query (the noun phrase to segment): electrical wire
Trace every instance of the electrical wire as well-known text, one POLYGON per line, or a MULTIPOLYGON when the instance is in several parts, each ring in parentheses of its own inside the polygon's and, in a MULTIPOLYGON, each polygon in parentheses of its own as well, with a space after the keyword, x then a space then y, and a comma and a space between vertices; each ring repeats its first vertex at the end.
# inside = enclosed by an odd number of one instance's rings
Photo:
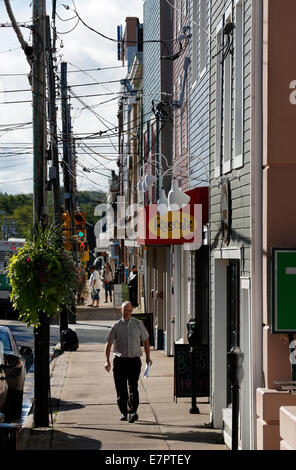
MULTIPOLYGON (((123 66, 112 66, 108 67, 101 67, 89 69, 73 70, 69 70, 67 71, 68 75, 70 73, 87 72, 94 71, 99 71, 112 69, 123 68, 123 66)), ((1 78, 2 77, 21 76, 27 77, 29 75, 26 73, 0 73, 1 78)), ((59 70, 55 73, 60 74, 59 70)))
POLYGON ((0 184, 14 183, 28 181, 33 180, 33 177, 30 178, 18 180, 13 180, 0 182, 0 184))

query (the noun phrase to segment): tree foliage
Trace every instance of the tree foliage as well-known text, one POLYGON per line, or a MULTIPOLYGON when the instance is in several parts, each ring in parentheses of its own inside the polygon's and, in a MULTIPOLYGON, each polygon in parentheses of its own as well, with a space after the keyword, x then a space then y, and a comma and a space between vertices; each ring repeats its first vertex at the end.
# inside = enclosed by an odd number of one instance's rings
POLYGON ((73 296, 78 287, 78 271, 71 255, 64 250, 60 241, 60 237, 61 227, 58 228, 51 223, 45 229, 41 228, 37 231, 33 239, 26 241, 23 248, 19 249, 17 253, 10 258, 7 269, 7 274, 12 288, 11 299, 14 308, 20 312, 20 320, 24 321, 29 325, 40 326, 40 316, 43 312, 49 317, 55 316, 58 312, 62 305, 71 307, 73 300, 73 296))
MULTIPOLYGON (((33 194, 26 194, 12 195, 4 193, 0 193, 0 224, 2 227, 4 223, 9 226, 13 223, 13 227, 15 228, 15 234, 10 231, 7 232, 11 235, 27 239, 32 234, 33 216, 33 194)), ((80 191, 78 194, 78 202, 80 209, 86 213, 86 221, 90 224, 94 226, 98 219, 94 215, 95 208, 100 202, 104 202, 106 199, 106 193, 90 191, 80 191)), ((50 191, 48 195, 49 216, 53 217, 53 201, 52 194, 50 191)), ((61 193, 62 201, 63 199, 63 190, 62 188, 61 193)))

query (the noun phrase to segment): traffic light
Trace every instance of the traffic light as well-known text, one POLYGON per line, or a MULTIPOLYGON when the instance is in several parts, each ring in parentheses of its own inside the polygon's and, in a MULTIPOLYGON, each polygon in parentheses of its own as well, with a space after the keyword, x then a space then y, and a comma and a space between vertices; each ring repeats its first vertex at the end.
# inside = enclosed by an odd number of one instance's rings
POLYGON ((72 236, 72 230, 71 217, 69 213, 70 212, 66 212, 62 214, 63 225, 63 229, 62 230, 64 247, 67 251, 71 251, 72 249, 72 244, 71 240, 72 236))
POLYGON ((69 212, 66 212, 62 214, 63 225, 63 229, 62 234, 63 234, 64 240, 70 240, 72 236, 71 216, 70 216, 69 212))
POLYGON ((84 241, 78 241, 78 251, 80 252, 84 252, 89 251, 89 249, 88 242, 84 241))
POLYGON ((74 215, 75 231, 74 233, 77 237, 79 243, 79 240, 85 240, 86 234, 85 222, 86 218, 85 213, 80 211, 75 211, 74 215))
POLYGON ((81 262, 85 262, 89 261, 89 245, 87 241, 78 241, 78 247, 79 257, 81 262))

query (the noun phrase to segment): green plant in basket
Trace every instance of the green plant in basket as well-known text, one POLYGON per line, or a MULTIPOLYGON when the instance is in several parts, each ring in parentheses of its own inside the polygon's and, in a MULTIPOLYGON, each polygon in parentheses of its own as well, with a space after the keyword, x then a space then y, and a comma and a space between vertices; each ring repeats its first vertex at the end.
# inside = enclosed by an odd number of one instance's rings
POLYGON ((9 261, 7 269, 7 274, 12 288, 11 299, 13 306, 19 313, 20 320, 27 322, 28 326, 32 325, 36 327, 40 326, 39 316, 43 311, 49 318, 56 315, 60 309, 61 305, 70 306, 73 300, 73 295, 77 288, 77 276, 75 264, 70 253, 66 252, 63 247, 61 241, 61 229, 50 223, 47 227, 38 229, 33 240, 26 241, 23 248, 13 255, 9 261))

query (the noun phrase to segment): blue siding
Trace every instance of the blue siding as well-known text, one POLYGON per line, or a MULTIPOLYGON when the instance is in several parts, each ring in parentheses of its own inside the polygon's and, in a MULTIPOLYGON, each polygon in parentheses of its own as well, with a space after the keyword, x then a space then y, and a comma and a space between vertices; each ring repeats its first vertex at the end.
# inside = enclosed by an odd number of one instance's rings
MULTIPOLYGON (((143 48, 143 61, 144 65, 143 72, 143 87, 144 91, 143 108, 143 119, 144 123, 151 119, 155 119, 155 116, 151 110, 152 106, 152 100, 155 99, 157 103, 161 98, 160 92, 161 88, 160 48, 160 43, 144 43, 143 48)), ((146 0, 144 3, 144 20, 143 35, 144 41, 160 39, 160 0, 146 0)))

